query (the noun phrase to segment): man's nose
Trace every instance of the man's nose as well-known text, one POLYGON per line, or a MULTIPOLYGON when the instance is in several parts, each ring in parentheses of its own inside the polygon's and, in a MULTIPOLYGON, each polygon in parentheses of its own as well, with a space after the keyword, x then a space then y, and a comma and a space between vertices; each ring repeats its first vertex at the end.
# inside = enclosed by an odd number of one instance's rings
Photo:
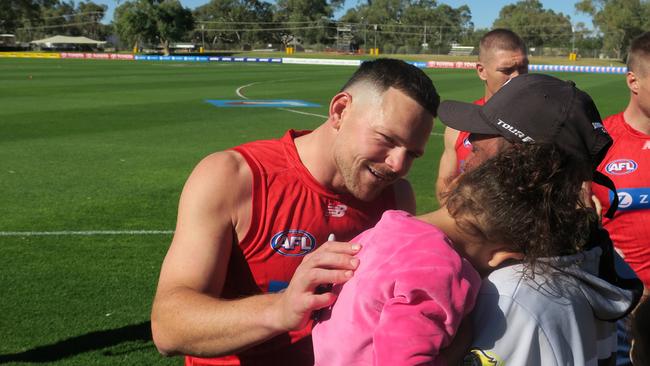
POLYGON ((411 159, 409 157, 407 149, 403 148, 393 148, 387 157, 386 163, 393 172, 399 176, 403 176, 407 173, 410 166, 411 159))

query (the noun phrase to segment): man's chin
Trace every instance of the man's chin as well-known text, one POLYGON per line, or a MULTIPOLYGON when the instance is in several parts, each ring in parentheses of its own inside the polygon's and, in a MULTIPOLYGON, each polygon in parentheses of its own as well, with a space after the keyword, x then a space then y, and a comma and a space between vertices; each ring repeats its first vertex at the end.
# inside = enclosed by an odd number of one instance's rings
POLYGON ((361 191, 357 191, 352 193, 355 198, 361 201, 368 202, 370 202, 378 198, 383 191, 388 185, 384 186, 383 186, 371 189, 361 191))

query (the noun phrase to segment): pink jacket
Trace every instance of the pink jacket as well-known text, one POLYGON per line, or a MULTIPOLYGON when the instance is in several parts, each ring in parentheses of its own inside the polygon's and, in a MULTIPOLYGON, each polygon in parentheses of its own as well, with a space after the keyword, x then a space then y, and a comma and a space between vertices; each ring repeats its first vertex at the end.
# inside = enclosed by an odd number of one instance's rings
POLYGON ((359 253, 360 264, 352 279, 343 286, 334 286, 333 292, 338 294, 338 299, 331 309, 322 311, 319 322, 312 332, 316 365, 398 365, 441 364, 438 358, 439 351, 450 343, 463 317, 472 310, 481 281, 480 276, 467 261, 461 258, 451 246, 448 238, 436 227, 419 220, 402 211, 386 211, 375 227, 364 232, 351 241, 362 244, 362 249, 359 253))

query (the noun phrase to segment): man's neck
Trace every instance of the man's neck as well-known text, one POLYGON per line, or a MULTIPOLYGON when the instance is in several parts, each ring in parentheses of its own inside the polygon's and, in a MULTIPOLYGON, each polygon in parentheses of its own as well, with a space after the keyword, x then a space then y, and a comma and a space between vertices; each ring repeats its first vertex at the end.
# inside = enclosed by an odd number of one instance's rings
POLYGON ((486 102, 491 98, 493 94, 488 90, 487 85, 485 87, 484 95, 483 100, 484 98, 484 102, 486 102))
POLYGON ((327 124, 323 124, 310 133, 299 137, 294 140, 295 145, 301 162, 318 183, 331 190, 336 191, 335 186, 337 177, 336 174, 337 170, 334 160, 332 147, 334 139, 331 131, 327 130, 327 124))
MULTIPOLYGON (((624 112, 624 116, 625 122, 629 125, 635 130, 640 132, 646 135, 650 135, 650 116, 646 115, 635 100, 631 99, 629 104, 624 112)), ((635 98, 633 95, 631 98, 635 98)))

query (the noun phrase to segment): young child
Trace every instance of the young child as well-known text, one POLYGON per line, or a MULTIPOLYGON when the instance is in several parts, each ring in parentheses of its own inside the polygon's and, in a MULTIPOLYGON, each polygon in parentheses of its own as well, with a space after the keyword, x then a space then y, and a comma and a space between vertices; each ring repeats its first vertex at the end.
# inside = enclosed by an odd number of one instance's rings
POLYGON ((446 206, 419 219, 400 211, 387 211, 375 227, 366 231, 352 241, 363 245, 358 255, 360 264, 351 280, 341 286, 335 285, 332 291, 339 296, 334 305, 322 313, 312 333, 316 365, 384 365, 447 364, 448 359, 441 356, 441 350, 451 344, 461 321, 473 308, 481 279, 493 269, 511 260, 524 260, 532 265, 539 256, 556 255, 563 251, 576 251, 586 242, 590 226, 598 217, 581 203, 581 180, 577 178, 562 152, 551 145, 538 144, 519 147, 515 153, 504 152, 473 170, 460 176, 445 198, 446 206), (517 225, 515 232, 529 233, 521 238, 510 234, 508 228, 517 225), (570 230, 560 230, 558 219, 570 230), (555 232, 564 237, 554 241, 555 232), (494 218, 508 218, 501 223, 494 218))

